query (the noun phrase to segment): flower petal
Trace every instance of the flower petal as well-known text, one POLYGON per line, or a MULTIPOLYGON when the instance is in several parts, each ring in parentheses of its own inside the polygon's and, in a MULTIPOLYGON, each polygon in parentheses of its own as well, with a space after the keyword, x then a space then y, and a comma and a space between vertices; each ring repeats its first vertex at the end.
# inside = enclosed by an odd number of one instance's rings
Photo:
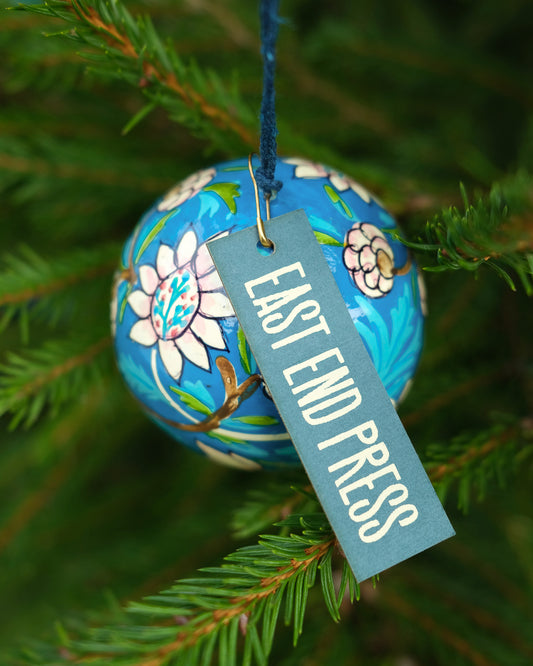
POLYGON ((367 203, 371 203, 371 197, 367 190, 362 186, 351 178, 347 178, 346 180, 350 188, 362 199, 367 203))
POLYGON ((352 273, 354 281, 356 285, 362 293, 368 296, 373 297, 374 290, 369 288, 366 283, 365 278, 365 273, 361 271, 355 271, 352 273))
POLYGON ((187 181, 190 179, 186 179, 180 182, 170 189, 165 195, 163 199, 158 206, 158 210, 171 210, 178 207, 188 199, 191 195, 191 190, 187 181))
POLYGON ((191 196, 198 191, 214 178, 216 171, 213 167, 195 172, 182 181, 181 185, 183 189, 188 189, 192 192, 191 196))
POLYGON ((370 290, 374 290, 377 287, 381 274, 377 265, 373 270, 364 274, 365 282, 367 286, 370 290))
POLYGON ((174 252, 173 248, 165 244, 161 244, 157 256, 156 264, 159 277, 162 279, 166 278, 169 274, 175 271, 177 267, 174 258, 174 252))
POLYGON ((360 252, 359 259, 361 266, 367 272, 375 270, 377 258, 369 244, 362 248, 360 252))
POLYGON ((187 358, 190 361, 196 365, 206 370, 210 370, 209 358, 205 346, 194 336, 192 332, 188 329, 175 341, 178 348, 187 358))
POLYGON ((392 277, 387 277, 382 274, 379 279, 378 284, 379 289, 382 293, 384 295, 391 291, 393 286, 394 278, 392 277))
MULTIPOLYGON (((194 266, 197 277, 201 277, 206 274, 211 272, 214 268, 213 261, 207 247, 207 243, 202 243, 198 249, 194 262, 194 266)), ((227 236, 230 231, 225 231, 220 233, 210 236, 209 241, 227 236)))
POLYGON ((194 265, 196 276, 200 277, 211 271, 214 267, 212 259, 207 249, 207 245, 204 243, 199 247, 195 258, 194 265))
POLYGON ((348 245, 352 245, 355 249, 359 249, 363 246, 369 243, 369 238, 365 235, 361 229, 359 223, 349 231, 347 236, 346 241, 348 245))
POLYGON ((117 300, 116 298, 113 298, 110 304, 110 321, 111 331, 114 338, 116 331, 116 317, 118 309, 117 300))
POLYGON ((384 252, 392 259, 394 259, 393 251, 391 247, 385 239, 377 236, 372 239, 371 246, 377 255, 378 250, 382 250, 384 252))
POLYGON ((337 190, 341 192, 345 191, 350 188, 347 179, 336 172, 332 172, 329 177, 331 183, 337 190))
POLYGON ((396 402, 399 404, 405 399, 409 392, 413 384, 413 378, 410 378, 405 385, 400 394, 396 402))
POLYGON ((379 228, 374 225, 370 223, 364 222, 366 223, 361 223, 361 229, 367 238, 371 240, 376 237, 385 238, 383 232, 379 228))
POLYGON ((314 164, 309 160, 302 158, 295 157, 293 158, 284 158, 282 162, 293 165, 309 165, 314 164))
POLYGON ((173 341, 169 340, 167 341, 160 339, 159 342, 159 350, 161 358, 166 369, 170 376, 177 380, 180 378, 182 372, 183 360, 180 352, 173 341))
POLYGON ((150 318, 138 320, 131 328, 129 336, 133 341, 145 346, 152 346, 157 341, 158 337, 153 327, 150 318))
POLYGON ((261 465, 254 461, 239 455, 232 452, 223 452, 200 441, 196 439, 196 443, 201 450, 212 460, 227 466, 248 470, 257 470, 261 469, 261 465))
POLYGON ((199 278, 198 282, 200 291, 214 291, 223 287, 223 285, 219 275, 217 271, 214 270, 210 272, 199 278))
POLYGON ((300 165, 296 167, 295 172, 295 176, 298 178, 320 178, 327 177, 327 173, 323 166, 315 163, 309 162, 309 163, 300 165))
POLYGON ((202 342, 210 347, 218 349, 226 349, 226 345, 219 325, 214 319, 209 319, 197 314, 193 320, 191 325, 191 329, 202 342))
POLYGON ((140 267, 139 271, 139 275, 142 288, 146 294, 152 295, 156 290, 159 283, 159 279, 158 275, 156 271, 151 265, 145 264, 140 267))
POLYGON ((176 206, 175 202, 178 194, 179 194, 179 186, 175 186, 170 190, 166 193, 162 200, 158 203, 157 209, 160 211, 170 210, 176 206))
POLYGON ((215 177, 216 173, 216 168, 208 168, 210 169, 205 169, 193 174, 194 178, 190 183, 190 187, 197 191, 201 190, 206 185, 215 177))
POLYGON ((343 259, 346 267, 350 270, 360 270, 361 266, 359 259, 359 253, 354 250, 350 245, 344 249, 343 259))
POLYGON ((128 303, 131 307, 137 316, 141 318, 146 318, 150 315, 151 305, 151 297, 142 290, 136 290, 129 294, 128 303))
POLYGON ((234 315, 234 311, 228 298, 224 293, 218 292, 206 292, 201 294, 200 299, 200 311, 204 316, 211 317, 228 317, 234 315))
POLYGON ((197 248, 197 240, 195 232, 191 229, 184 234, 178 246, 176 254, 177 256, 177 266, 180 268, 190 262, 197 248))
POLYGON ((427 316, 428 312, 427 301, 427 292, 424 279, 422 274, 420 270, 417 270, 417 277, 420 299, 421 309, 423 316, 427 316))

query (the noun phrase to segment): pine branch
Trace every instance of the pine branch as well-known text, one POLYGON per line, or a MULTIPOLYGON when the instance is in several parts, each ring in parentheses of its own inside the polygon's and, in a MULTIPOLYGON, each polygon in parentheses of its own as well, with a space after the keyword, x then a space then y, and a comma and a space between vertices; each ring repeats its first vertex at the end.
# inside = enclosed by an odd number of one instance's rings
MULTIPOLYGON (((257 113, 250 109, 234 84, 225 84, 214 72, 202 70, 194 62, 184 63, 171 45, 162 41, 147 18, 133 18, 118 0, 106 4, 104 0, 89 3, 76 0, 52 0, 40 6, 24 5, 24 10, 65 21, 73 29, 59 34, 84 45, 83 55, 92 63, 90 69, 101 78, 119 79, 135 87, 149 100, 131 119, 123 131, 129 131, 156 107, 163 107, 170 117, 227 154, 246 151, 257 144, 258 134, 257 113)), ((286 154, 297 154, 332 165, 362 180, 374 191, 386 198, 389 209, 396 214, 407 214, 417 211, 432 210, 455 199, 448 191, 437 195, 421 194, 409 179, 399 175, 398 171, 382 164, 348 156, 332 144, 330 137, 308 139, 300 127, 302 114, 309 105, 306 99, 303 107, 294 114, 299 120, 297 128, 294 123, 292 109, 279 117, 280 151, 286 154)), ((319 78, 314 70, 293 59, 293 47, 289 44, 288 55, 280 57, 283 72, 290 77, 288 89, 296 88, 330 106, 328 122, 332 111, 342 121, 382 135, 402 132, 392 128, 388 119, 374 104, 366 105, 342 86, 335 86, 329 78, 319 78)), ((259 45, 246 25, 226 8, 221 11, 210 3, 195 3, 193 11, 205 10, 225 29, 238 33, 239 44, 258 53, 259 45)), ((6 168, 25 172, 32 167, 27 159, 16 159, 6 156, 6 168)), ((90 170, 88 176, 95 181, 104 178, 97 170, 90 170)), ((115 173, 104 176, 107 183, 118 178, 115 173)), ((147 179, 140 187, 152 190, 147 179)), ((259 81, 259 62, 254 82, 259 81)))
POLYGON ((46 504, 49 499, 57 490, 65 480, 77 462, 77 458, 73 455, 67 455, 58 463, 54 465, 39 487, 33 489, 14 510, 11 515, 0 528, 0 553, 3 553, 16 536, 23 530, 36 514, 38 514, 46 504))
POLYGON ((470 641, 462 635, 453 631, 439 623, 427 613, 422 612, 411 604, 404 598, 394 593, 388 592, 385 603, 393 610, 406 618, 410 623, 414 623, 422 631, 435 636, 445 644, 452 648, 453 652, 467 659, 467 663, 476 666, 498 666, 498 664, 492 660, 487 658, 480 652, 472 646, 470 641))
POLYGON ((349 48, 358 55, 373 58, 405 67, 428 72, 432 77, 451 78, 462 78, 480 87, 485 88, 505 97, 509 97, 530 108, 533 104, 533 96, 523 84, 523 73, 514 69, 505 69, 501 60, 494 60, 481 65, 468 59, 469 53, 463 49, 459 49, 456 44, 450 45, 444 52, 432 41, 426 45, 424 50, 418 45, 402 45, 388 40, 380 42, 366 38, 364 34, 354 35, 349 48), (450 46, 455 47, 455 51, 450 46))
MULTIPOLYGON (((32 482, 28 484, 27 492, 21 492, 19 500, 6 506, 0 518, 0 557, 5 553, 21 533, 28 533, 34 521, 38 521, 54 498, 76 475, 76 469, 82 456, 84 461, 84 474, 91 465, 89 458, 88 449, 94 447, 94 425, 97 421, 101 429, 108 428, 114 417, 110 418, 106 412, 110 407, 109 385, 102 384, 99 388, 92 385, 92 390, 82 400, 74 401, 66 407, 62 406, 62 419, 40 423, 35 440, 27 444, 14 460, 2 460, 3 472, 11 479, 28 478, 28 467, 34 472, 39 467, 39 473, 32 476, 32 482), (35 451, 37 447, 41 453, 36 456, 35 451)), ((101 435, 98 442, 102 442, 101 435)), ((108 452, 110 447, 106 446, 108 452)))
MULTIPOLYGON (((302 95, 308 95, 328 104, 340 122, 361 126, 381 136, 391 136, 394 129, 388 117, 374 106, 368 106, 355 99, 343 87, 334 85, 330 79, 322 78, 301 59, 294 58, 294 51, 298 45, 292 44, 285 50, 282 43, 279 56, 280 68, 291 76, 291 85, 302 95)), ((239 13, 212 0, 188 0, 189 11, 207 14, 227 33, 230 39, 241 47, 253 53, 258 53, 260 48, 258 37, 241 18, 239 13)), ((290 34, 286 34, 285 39, 290 38, 290 34)))
POLYGON ((517 274, 527 294, 533 295, 533 179, 525 173, 520 173, 514 177, 493 186, 489 194, 477 200, 475 204, 470 204, 463 187, 464 213, 452 206, 426 224, 425 241, 404 243, 415 250, 436 253, 437 266, 424 267, 426 271, 463 270, 475 271, 483 264, 493 269, 515 290, 515 284, 509 273, 509 269, 517 274))
POLYGON ((402 423, 407 427, 417 424, 429 418, 436 412, 440 411, 463 398, 481 387, 485 387, 495 383, 509 378, 509 368, 496 366, 478 373, 472 372, 470 376, 463 378, 456 377, 456 382, 448 389, 437 392, 417 405, 415 410, 406 414, 401 417, 402 423))
MULTIPOLYGON (((449 610, 460 617, 459 624, 470 623, 474 632, 479 630, 500 640, 511 648, 516 654, 522 654, 526 660, 533 658, 533 645, 528 641, 527 631, 522 631, 522 624, 527 627, 528 623, 527 613, 528 607, 527 602, 524 609, 515 608, 503 621, 500 611, 501 602, 499 598, 502 593, 498 590, 496 604, 492 605, 480 603, 479 599, 471 596, 468 590, 464 588, 462 577, 458 577, 452 581, 437 579, 424 566, 410 568, 402 582, 408 587, 412 587, 420 594, 420 598, 425 598, 431 602, 438 595, 445 610, 449 610)), ((505 593, 501 596, 512 596, 513 583, 505 578, 501 582, 505 581, 505 593)), ((387 605, 390 597, 394 598, 395 594, 386 590, 384 595, 387 605)), ((492 572, 490 582, 493 582, 495 577, 501 578, 501 573, 492 572)), ((438 614, 436 612, 433 618, 436 624, 440 624, 438 614)), ((453 554, 457 552, 457 540, 452 548, 453 554)), ((474 641, 470 641, 470 650, 474 652, 473 645, 474 641)), ((459 633, 464 639, 464 632, 459 633)), ((424 613, 426 616, 434 613, 424 613)), ((485 652, 490 655, 490 651, 485 652)))
MULTIPOLYGON (((242 650, 244 664, 267 664, 279 620, 284 616, 286 624, 292 624, 294 645, 301 633, 310 590, 319 572, 323 599, 332 618, 339 622, 342 605, 348 593, 351 602, 359 596, 359 589, 347 562, 337 551, 337 543, 324 513, 291 516, 277 525, 282 533, 262 536, 257 545, 242 548, 229 555, 222 566, 202 569, 202 577, 182 580, 161 593, 129 606, 121 624, 88 630, 86 638, 74 639, 61 632, 61 656, 72 663, 90 663, 97 666, 161 666, 172 663, 188 666, 210 665, 215 658, 218 666, 236 665, 236 654, 242 650), (135 624, 135 618, 146 620, 143 624, 135 624)), ((451 444, 431 448, 427 465, 430 478, 440 492, 454 480, 468 478, 471 485, 490 482, 494 470, 519 464, 533 453, 532 428, 528 420, 494 429, 488 437, 459 438, 451 444)), ((469 647, 452 628, 444 626, 435 634, 455 652, 467 656, 477 655, 481 663, 490 664, 474 647, 469 647)), ((385 605, 417 622, 424 617, 423 612, 405 601, 400 605, 394 590, 386 589, 383 597, 385 605)), ((49 646, 42 646, 23 663, 56 666, 49 646)), ((280 483, 274 497, 283 506, 294 505, 307 494, 283 495, 286 484, 280 483)), ((249 510, 261 517, 261 495, 253 491, 249 510)), ((429 618, 422 625, 433 634, 437 626, 436 621, 429 618)), ((262 497, 265 510, 272 507, 272 495, 265 493, 262 497)))
POLYGON ((134 664, 138 666, 163 666, 172 656, 180 655, 180 664, 209 664, 214 651, 218 651, 218 666, 234 665, 238 646, 243 650, 243 664, 265 664, 272 647, 275 630, 283 610, 285 622, 293 624, 293 637, 295 644, 302 630, 308 592, 319 572, 328 610, 336 621, 340 620, 339 609, 348 588, 352 600, 358 593, 358 588, 347 564, 343 559, 340 584, 335 587, 332 570, 332 559, 336 544, 324 514, 293 516, 278 525, 293 532, 290 536, 265 535, 256 546, 241 548, 227 558, 221 567, 203 569, 203 577, 183 580, 164 592, 129 607, 129 614, 157 619, 156 623, 140 626, 132 625, 92 630, 87 640, 69 641, 65 646, 75 661, 81 663, 87 660, 96 665, 134 664))
MULTIPOLYGON (((197 136, 208 140, 226 153, 247 151, 257 144, 259 131, 256 114, 246 105, 234 82, 229 89, 214 72, 201 69, 193 62, 185 64, 170 43, 163 43, 148 18, 133 18, 118 0, 107 3, 103 0, 89 3, 76 0, 51 0, 41 5, 23 5, 22 10, 63 20, 72 28, 58 34, 84 44, 83 56, 91 63, 90 70, 102 78, 117 78, 135 87, 148 99, 148 103, 133 116, 123 131, 129 131, 157 106, 163 107, 172 119, 188 128, 197 136)), ((391 189, 391 174, 377 165, 369 167, 342 156, 326 142, 310 141, 289 122, 280 117, 279 121, 282 152, 300 154, 331 164, 349 173, 367 173, 366 180, 378 190, 391 189)), ((322 86, 327 98, 331 97, 333 105, 357 114, 359 123, 370 126, 376 131, 386 131, 385 123, 374 110, 361 108, 358 103, 331 89, 331 83, 320 81, 308 72, 298 71, 294 74, 307 91, 322 86)), ((32 167, 26 159, 5 156, 5 168, 26 171, 32 167)), ((421 197, 409 194, 409 201, 392 202, 395 211, 420 207, 421 197)), ((108 175, 90 170, 90 179, 108 181, 120 178, 117 174, 108 175)), ((427 197, 423 206, 435 205, 427 197)), ((40 168, 46 171, 46 164, 40 162, 40 168)), ((296 65, 289 63, 289 70, 296 65)))
POLYGON ((42 348, 29 351, 23 355, 7 353, 7 362, 0 367, 0 415, 10 411, 13 415, 11 429, 23 423, 28 427, 34 423, 47 404, 50 408, 52 414, 56 413, 60 406, 68 401, 80 399, 92 382, 98 379, 103 371, 107 357, 102 354, 111 347, 111 337, 106 337, 94 342, 79 340, 47 341, 42 348))
POLYGON ((163 43, 148 17, 133 18, 119 0, 108 2, 98 0, 90 4, 81 0, 51 0, 41 5, 26 5, 21 9, 62 20, 69 28, 61 34, 84 45, 84 56, 93 63, 92 69, 105 77, 117 78, 138 87, 149 101, 150 106, 162 106, 173 119, 185 125, 199 136, 227 149, 229 139, 228 132, 234 136, 240 146, 248 148, 256 143, 254 114, 248 109, 235 88, 228 89, 213 71, 205 73, 193 62, 185 64, 169 43, 163 43))
MULTIPOLYGON (((161 192, 162 186, 169 185, 160 179, 132 174, 119 173, 114 169, 103 168, 101 162, 96 166, 81 165, 67 162, 59 163, 55 145, 51 147, 50 154, 44 157, 37 155, 20 141, 16 148, 22 147, 26 154, 14 154, 12 147, 14 143, 11 139, 10 145, 0 152, 0 170, 12 178, 28 175, 41 178, 77 180, 86 183, 93 183, 99 186, 113 187, 134 185, 148 192, 161 192)), ((6 190, 9 183, 5 182, 6 190)))
MULTIPOLYGON (((462 434, 450 442, 430 445, 425 455, 425 465, 429 478, 444 501, 454 482, 460 484, 459 508, 467 511, 471 496, 475 491, 478 500, 482 501, 490 484, 496 477, 501 486, 509 476, 533 454, 533 425, 530 418, 516 421, 506 417, 507 423, 503 425, 498 424, 484 432, 462 434)), ((250 491, 240 507, 235 511, 232 524, 236 538, 245 538, 264 529, 273 522, 285 518, 296 509, 303 514, 318 507, 318 502, 311 485, 291 486, 292 492, 288 493, 286 481, 270 482, 266 487, 259 489, 255 488, 250 491)))
POLYGON ((292 492, 288 492, 288 484, 281 480, 272 482, 261 488, 256 488, 251 491, 241 506, 235 511, 232 522, 234 536, 241 539, 253 536, 281 520, 285 519, 298 509, 298 513, 306 514, 317 509, 317 499, 313 493, 312 488, 309 484, 305 484, 305 480, 298 484, 289 484, 292 492))
POLYGON ((6 328, 15 317, 23 313, 30 319, 44 315, 53 322, 58 321, 65 309, 72 312, 74 305, 85 305, 78 299, 72 299, 70 291, 73 287, 100 277, 110 276, 116 266, 120 250, 119 245, 109 244, 89 250, 84 249, 71 251, 66 255, 46 260, 28 247, 22 246, 18 254, 7 254, 2 259, 3 268, 0 272, 0 331, 6 328), (57 298, 60 293, 64 297, 62 303, 57 298))
POLYGON ((533 426, 530 418, 504 425, 498 424, 487 431, 474 434, 462 434, 451 441, 439 445, 435 444, 428 447, 426 469, 443 502, 452 484, 458 483, 458 507, 467 512, 470 502, 471 496, 475 491, 479 502, 485 497, 488 488, 496 481, 501 486, 509 475, 517 470, 533 453, 533 426))

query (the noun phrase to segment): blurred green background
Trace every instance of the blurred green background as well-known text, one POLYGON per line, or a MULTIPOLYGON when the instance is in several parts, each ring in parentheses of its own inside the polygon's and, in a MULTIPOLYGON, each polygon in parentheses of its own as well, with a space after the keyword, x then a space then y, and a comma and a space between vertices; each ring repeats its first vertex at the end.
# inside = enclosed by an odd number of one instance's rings
MULTIPOLYGON (((317 591, 312 595, 303 637, 293 652, 290 632, 281 628, 271 663, 418 666, 457 664, 516 666, 533 663, 531 640, 533 561, 531 446, 533 395, 531 349, 532 307, 519 283, 515 293, 489 268, 476 272, 428 273, 429 311, 425 351, 413 389, 399 411, 423 460, 432 459, 432 446, 448 452, 452 466, 467 442, 495 453, 449 473, 441 489, 458 537, 383 574, 377 589, 365 585, 361 600, 334 626, 317 591)), ((13 399, 0 375, 0 520, 0 664, 21 663, 15 655, 20 647, 30 652, 40 640, 52 641, 58 619, 71 629, 113 620, 121 603, 154 593, 198 568, 219 563, 223 555, 255 539, 236 539, 230 524, 252 488, 272 488, 271 522, 280 518, 279 493, 306 482, 302 472, 252 475, 220 468, 175 443, 143 416, 118 377, 108 342, 101 352, 87 357, 87 367, 53 411, 35 399, 52 376, 43 368, 23 384, 14 399, 43 414, 27 427, 10 428, 13 399)), ((525 0, 373 2, 284 0, 281 5, 277 84, 280 153, 327 161, 371 188, 399 219, 409 239, 416 239, 433 215, 449 205, 461 205, 460 181, 471 196, 533 167, 532 3, 525 0)), ((108 305, 112 272, 122 243, 154 197, 197 168, 255 150, 230 130, 216 132, 170 104, 158 106, 126 134, 128 121, 143 108, 144 74, 138 59, 117 76, 103 57, 85 61, 86 48, 69 37, 69 25, 41 15, 1 9, 0 18, 0 249, 5 258, 0 286, 0 316, 7 311, 0 344, 0 361, 10 367, 13 352, 24 358, 52 339, 79 359, 95 341, 108 339, 108 305), (74 270, 79 251, 95 250, 94 267, 40 302, 38 289, 24 307, 9 315, 10 274, 29 275, 42 261, 74 270)), ((193 59, 201 72, 211 68, 228 90, 236 87, 227 107, 258 139, 261 74, 256 3, 243 0, 127 1, 131 14, 149 14, 161 36, 171 39, 184 64, 193 59)), ((532 209, 515 222, 528 252, 533 248, 532 209)), ((417 260, 423 265, 432 261, 422 253, 417 260)))

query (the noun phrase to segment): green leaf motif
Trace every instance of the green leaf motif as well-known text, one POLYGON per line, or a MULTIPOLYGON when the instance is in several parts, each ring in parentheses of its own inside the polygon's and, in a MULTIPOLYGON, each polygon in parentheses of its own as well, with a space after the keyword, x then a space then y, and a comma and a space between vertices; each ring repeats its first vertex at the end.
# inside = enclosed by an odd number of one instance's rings
POLYGON ((232 214, 235 214, 237 210, 236 202, 236 198, 240 197, 239 184, 231 182, 227 182, 225 183, 218 183, 204 187, 204 191, 212 191, 222 198, 225 203, 232 214))
POLYGON ((320 245, 325 245, 343 247, 344 243, 338 240, 333 237, 321 232, 313 230, 315 236, 320 245))
POLYGON ((158 221, 143 242, 136 255, 134 259, 134 263, 137 264, 141 256, 156 236, 162 230, 166 223, 169 218, 173 215, 174 211, 171 211, 158 221))
POLYGON ((232 420, 241 422, 246 424, 255 425, 267 426, 268 425, 279 425, 279 420, 273 417, 268 416, 264 415, 265 416, 249 416, 233 417, 232 420))
POLYGON ((190 394, 174 386, 169 386, 170 390, 177 394, 185 405, 196 411, 206 415, 211 415, 211 410, 208 406, 203 403, 198 399, 190 394))
POLYGON ((129 283, 125 293, 120 306, 119 313, 119 323, 121 323, 122 324, 124 316, 128 298, 130 294, 132 291, 132 285, 130 284, 129 283))
POLYGON ((251 363, 250 354, 246 339, 243 331, 240 326, 237 333, 238 343, 238 348, 240 356, 241 364, 243 368, 247 374, 251 374, 251 363))
POLYGON ((219 441, 222 443, 230 445, 237 443, 247 443, 245 442, 219 433, 214 430, 212 430, 205 433, 210 437, 219 441))
POLYGON ((335 204, 340 203, 345 213, 349 218, 353 218, 353 213, 344 201, 336 191, 332 187, 328 185, 324 185, 324 189, 326 193, 334 205, 335 204))

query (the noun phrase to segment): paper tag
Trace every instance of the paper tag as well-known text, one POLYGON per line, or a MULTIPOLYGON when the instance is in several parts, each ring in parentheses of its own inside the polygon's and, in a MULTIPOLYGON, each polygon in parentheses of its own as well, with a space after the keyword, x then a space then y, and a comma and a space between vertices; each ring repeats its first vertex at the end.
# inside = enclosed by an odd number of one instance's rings
POLYGON ((270 255, 261 254, 257 249, 258 235, 255 226, 210 242, 208 247, 261 372, 332 527, 357 579, 362 581, 453 535, 454 531, 443 509, 358 333, 303 209, 269 220, 266 231, 276 248, 270 255))

